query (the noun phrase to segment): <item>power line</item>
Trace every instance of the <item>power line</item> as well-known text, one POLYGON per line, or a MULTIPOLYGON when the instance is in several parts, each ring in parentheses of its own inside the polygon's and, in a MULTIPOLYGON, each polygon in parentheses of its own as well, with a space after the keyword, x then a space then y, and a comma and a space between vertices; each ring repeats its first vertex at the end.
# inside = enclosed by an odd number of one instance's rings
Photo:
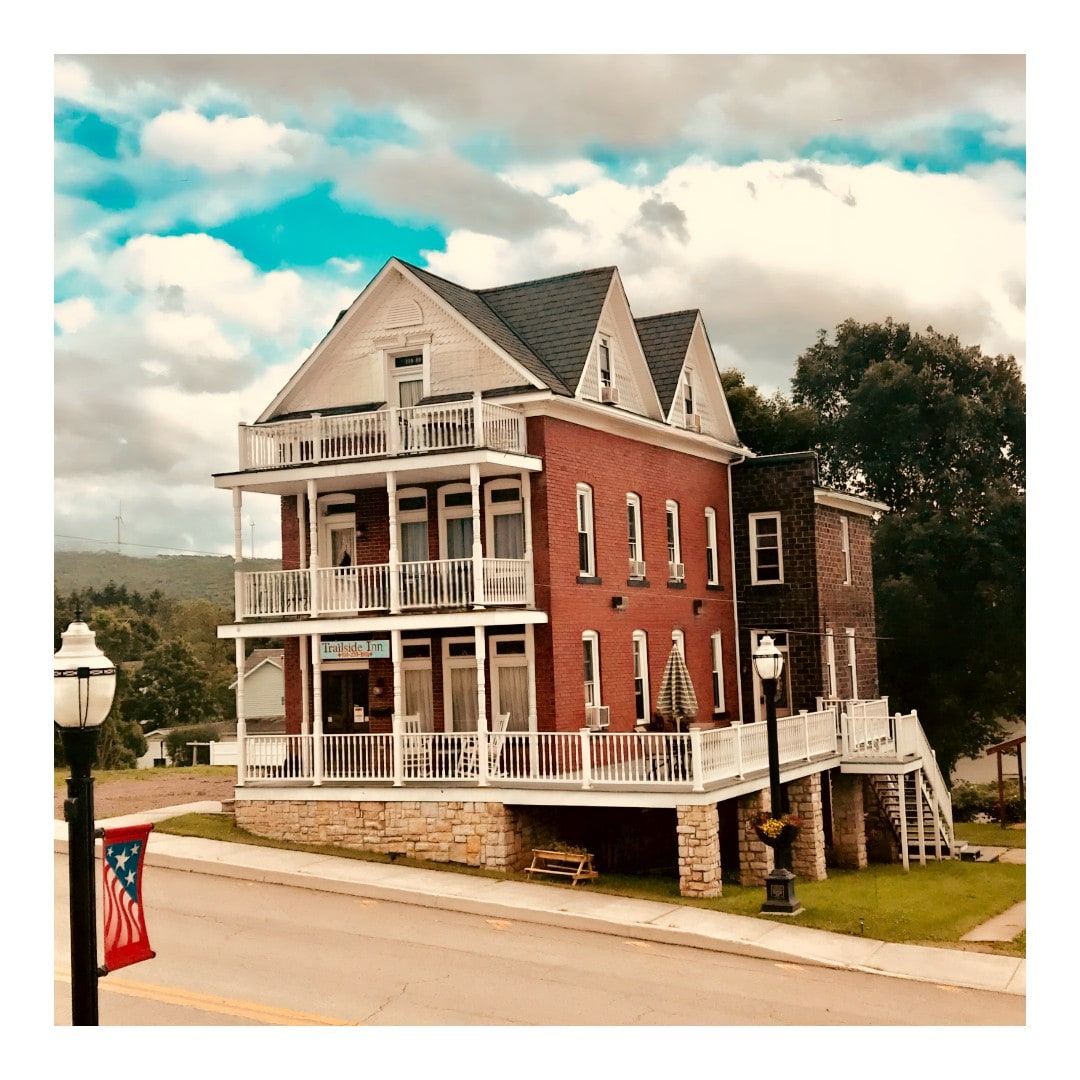
MULTIPOLYGON (((147 549, 178 552, 182 554, 205 555, 220 557, 232 557, 220 552, 212 552, 187 548, 175 548, 164 545, 142 544, 124 541, 117 546, 143 548, 147 549)), ((54 534, 54 539, 63 540, 71 540, 102 544, 109 546, 115 541, 105 541, 99 538, 93 538, 60 534, 54 534)))

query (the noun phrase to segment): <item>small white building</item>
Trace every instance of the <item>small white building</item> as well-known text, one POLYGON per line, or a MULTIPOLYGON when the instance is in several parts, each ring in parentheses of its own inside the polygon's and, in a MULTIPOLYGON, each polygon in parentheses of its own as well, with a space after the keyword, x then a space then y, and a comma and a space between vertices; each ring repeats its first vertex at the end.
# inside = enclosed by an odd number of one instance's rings
MULTIPOLYGON (((247 657, 244 675, 244 714, 249 721, 284 719, 285 712, 284 663, 284 648, 272 649, 254 649, 247 657)), ((230 689, 236 690, 239 678, 231 684, 230 689)))

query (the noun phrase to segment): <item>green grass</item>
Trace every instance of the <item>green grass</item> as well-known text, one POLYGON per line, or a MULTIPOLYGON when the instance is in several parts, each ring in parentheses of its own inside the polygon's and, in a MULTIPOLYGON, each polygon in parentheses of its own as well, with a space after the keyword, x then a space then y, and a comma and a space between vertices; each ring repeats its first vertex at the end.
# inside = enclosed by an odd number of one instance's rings
MULTIPOLYGON (((161 770, 151 769, 135 769, 103 770, 94 768, 93 777, 98 788, 103 784, 112 781, 152 781, 161 779, 161 770)), ((235 766, 215 766, 201 765, 188 767, 171 767, 167 770, 170 778, 189 776, 221 776, 226 775, 235 776, 236 770, 235 766)), ((67 767, 54 768, 54 789, 64 785, 71 772, 67 767)))
POLYGON ((957 839, 966 841, 976 846, 1015 848, 1026 848, 1026 828, 1002 827, 998 824, 958 823, 954 826, 957 839))
MULTIPOLYGON (((977 863, 954 860, 912 866, 906 873, 900 865, 875 865, 861 871, 830 870, 828 880, 817 882, 798 880, 795 891, 805 911, 795 917, 762 915, 763 888, 724 883, 722 897, 698 901, 680 896, 675 875, 627 875, 605 872, 591 884, 575 886, 603 893, 698 907, 733 914, 771 919, 802 926, 885 941, 959 947, 960 936, 1026 897, 1026 866, 1021 864, 977 863)), ((155 831, 378 862, 398 864, 499 879, 526 880, 524 873, 507 874, 496 871, 350 850, 324 845, 298 845, 259 837, 237 828, 231 816, 192 814, 157 823, 155 831)), ((1026 956, 1026 935, 1022 934, 1011 943, 981 943, 980 949, 1016 956, 1026 956)), ((543 882, 550 888, 571 888, 570 884, 543 882)))

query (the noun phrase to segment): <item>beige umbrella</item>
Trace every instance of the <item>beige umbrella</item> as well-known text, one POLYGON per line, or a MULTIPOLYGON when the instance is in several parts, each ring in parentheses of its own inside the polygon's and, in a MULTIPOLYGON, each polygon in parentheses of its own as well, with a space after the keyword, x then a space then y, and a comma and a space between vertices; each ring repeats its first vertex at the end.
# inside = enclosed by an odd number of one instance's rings
POLYGON ((657 712, 667 718, 674 720, 677 730, 681 730, 682 720, 690 720, 695 717, 698 709, 698 703, 692 682, 681 651, 677 645, 673 645, 661 680, 657 701, 657 712))

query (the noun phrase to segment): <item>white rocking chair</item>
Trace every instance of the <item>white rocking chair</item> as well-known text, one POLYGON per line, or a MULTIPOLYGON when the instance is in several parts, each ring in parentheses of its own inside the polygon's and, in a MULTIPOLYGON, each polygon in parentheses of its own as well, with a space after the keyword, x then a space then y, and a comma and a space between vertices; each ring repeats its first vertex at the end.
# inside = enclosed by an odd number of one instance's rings
POLYGON ((405 773, 422 778, 431 776, 432 741, 423 733, 418 715, 402 717, 403 741, 403 765, 405 773))

